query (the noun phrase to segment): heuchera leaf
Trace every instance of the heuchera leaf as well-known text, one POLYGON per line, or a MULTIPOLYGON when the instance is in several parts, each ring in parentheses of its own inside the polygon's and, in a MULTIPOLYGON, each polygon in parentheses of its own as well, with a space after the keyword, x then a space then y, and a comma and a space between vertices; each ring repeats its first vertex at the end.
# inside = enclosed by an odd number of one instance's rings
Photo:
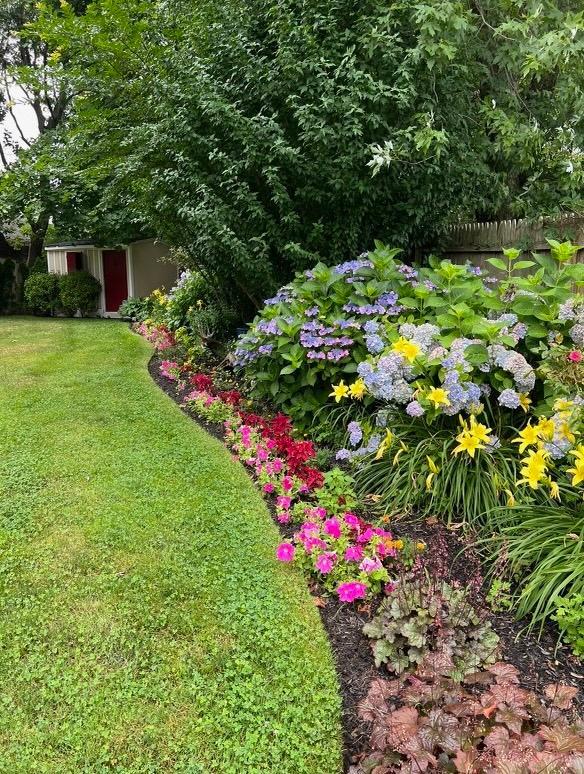
POLYGON ((421 719, 418 734, 423 743, 425 748, 430 751, 437 747, 445 751, 450 754, 454 754, 460 749, 461 741, 460 725, 458 719, 438 708, 430 711, 427 717, 421 719))
POLYGON ((508 683, 513 683, 518 684, 519 682, 518 676, 519 672, 513 665, 503 662, 498 662, 488 668, 488 671, 494 675, 497 683, 501 684, 508 683))
POLYGON ((416 735, 418 730, 418 711, 411 707, 403 707, 389 714, 387 722, 388 729, 387 734, 388 744, 394 748, 400 751, 404 749, 404 745, 416 735))
POLYGON ((575 696, 577 695, 579 689, 568 685, 557 683, 546 685, 544 692, 547 698, 551 700, 554 706, 564 710, 569 709, 575 696))

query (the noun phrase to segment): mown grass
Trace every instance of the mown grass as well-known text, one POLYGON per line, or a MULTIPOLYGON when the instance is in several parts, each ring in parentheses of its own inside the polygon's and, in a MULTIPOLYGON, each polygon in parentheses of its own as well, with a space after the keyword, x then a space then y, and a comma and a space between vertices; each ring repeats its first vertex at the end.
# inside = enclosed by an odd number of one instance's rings
POLYGON ((0 326, 0 771, 21 772, 268 772, 339 772, 341 755, 338 690, 328 644, 302 578, 293 569, 274 560, 277 531, 247 475, 220 444, 191 422, 151 381, 146 370, 150 347, 119 322, 4 318, 0 326))

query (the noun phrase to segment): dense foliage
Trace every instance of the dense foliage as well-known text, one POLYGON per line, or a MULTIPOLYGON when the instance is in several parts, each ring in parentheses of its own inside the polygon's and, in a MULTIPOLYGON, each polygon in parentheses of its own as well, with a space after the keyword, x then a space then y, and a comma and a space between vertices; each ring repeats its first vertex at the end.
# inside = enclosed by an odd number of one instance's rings
POLYGON ((92 275, 85 271, 78 271, 59 277, 59 302, 65 314, 73 317, 78 311, 83 317, 96 311, 101 291, 101 283, 92 275))
MULTIPOLYGON (((374 236, 410 248, 436 241, 453 218, 552 213, 582 205, 583 77, 580 61, 584 44, 582 11, 578 2, 546 0, 535 5, 519 0, 488 0, 479 6, 469 0, 438 0, 395 4, 325 0, 317 4, 270 0, 189 3, 97 0, 80 16, 67 2, 39 4, 39 18, 25 32, 48 47, 50 74, 73 99, 57 142, 26 156, 11 178, 22 196, 27 181, 52 180, 44 195, 51 197, 57 228, 106 242, 152 231, 183 252, 189 266, 199 269, 220 293, 239 306, 255 307, 275 284, 318 261, 340 262, 371 246, 374 236)), ((9 180, 2 196, 11 198, 9 180)))
POLYGON ((456 587, 443 580, 418 575, 403 578, 389 598, 382 602, 375 617, 363 627, 365 634, 375 640, 374 651, 376 665, 386 664, 389 671, 399 674, 414 670, 432 654, 446 656, 452 661, 452 668, 445 674, 459 682, 467 675, 497 661, 499 639, 489 622, 475 610, 464 587, 456 587))
POLYGON ((24 286, 24 299, 29 310, 38 314, 52 314, 58 306, 59 292, 59 279, 57 275, 39 272, 31 274, 25 281, 24 286))
POLYGON ((379 679, 374 680, 365 699, 360 704, 360 716, 372 723, 371 752, 358 766, 351 767, 350 774, 388 774, 395 771, 416 772, 428 770, 466 772, 499 771, 528 772, 578 772, 581 768, 584 738, 581 721, 570 710, 577 688, 557 683, 545 686, 545 700, 519 686, 518 671, 510 664, 498 662, 485 671, 472 673, 461 683, 447 677, 451 667, 448 657, 442 656, 426 662, 417 674, 390 681, 379 679))

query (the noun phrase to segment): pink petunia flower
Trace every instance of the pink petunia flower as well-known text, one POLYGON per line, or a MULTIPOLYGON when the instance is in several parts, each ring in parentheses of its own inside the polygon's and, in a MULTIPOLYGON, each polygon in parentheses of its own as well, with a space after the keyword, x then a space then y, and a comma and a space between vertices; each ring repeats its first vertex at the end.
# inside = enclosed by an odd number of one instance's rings
POLYGON ((369 527, 364 532, 357 536, 357 541, 360 543, 366 543, 370 541, 374 534, 373 529, 369 527))
POLYGON ((358 517, 351 513, 345 513, 344 518, 345 523, 351 528, 355 529, 359 527, 359 521, 358 517))
POLYGON ((367 591, 366 585, 360 582, 354 581, 343 583, 337 587, 337 593, 341 601, 350 603, 356 599, 365 598, 367 591))
POLYGON ((295 551, 295 546, 291 543, 287 542, 285 543, 281 543, 277 548, 276 554, 279 561, 286 562, 290 562, 294 559, 295 551))
POLYGON ((286 491, 291 491, 293 487, 293 481, 291 477, 287 476, 285 476, 282 480, 282 488, 286 491))
POLYGON ((331 536, 336 539, 339 539, 341 536, 341 528, 339 520, 336 518, 330 518, 325 521, 323 529, 325 533, 331 536))
POLYGON ((273 493, 274 491, 274 485, 271 483, 266 483, 263 487, 263 491, 267 493, 273 493))
POLYGON ((373 558, 364 558, 359 566, 360 570, 369 574, 377 570, 382 568, 382 564, 378 558, 373 558))
POLYGON ((276 503, 277 507, 287 510, 291 507, 292 498, 288 496, 277 496, 276 503))
POLYGON ((582 361, 583 357, 582 353, 579 351, 575 350, 568 353, 568 360, 574 363, 579 363, 582 361))
POLYGON ((316 517, 321 519, 325 518, 327 513, 326 509, 321 507, 318 507, 314 509, 316 517))
POLYGON ((276 473, 276 474, 281 472, 283 468, 283 463, 281 459, 277 458, 275 459, 274 459, 272 464, 274 473, 276 473))
POLYGON ((363 556, 363 548, 358 545, 349 545, 346 550, 344 557, 346 561, 360 561, 363 556))
POLYGON ((286 524, 290 522, 290 512, 285 510, 280 512, 279 512, 277 516, 277 519, 279 523, 286 524))
POLYGON ((323 574, 327 574, 331 572, 334 566, 336 559, 336 553, 332 552, 327 552, 319 555, 315 563, 316 569, 323 574))

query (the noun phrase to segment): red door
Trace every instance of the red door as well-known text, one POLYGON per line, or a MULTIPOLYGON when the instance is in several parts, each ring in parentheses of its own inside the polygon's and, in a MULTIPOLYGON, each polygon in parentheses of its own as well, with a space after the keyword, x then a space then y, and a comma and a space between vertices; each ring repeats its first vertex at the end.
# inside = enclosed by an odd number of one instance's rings
POLYGON ((69 274, 73 273, 77 271, 81 271, 83 267, 83 252, 67 252, 66 256, 67 264, 67 273, 69 274))
POLYGON ((105 301, 105 310, 108 312, 117 312, 122 302, 128 298, 128 292, 126 262, 126 252, 123 250, 106 250, 102 252, 103 258, 103 266, 105 301))

